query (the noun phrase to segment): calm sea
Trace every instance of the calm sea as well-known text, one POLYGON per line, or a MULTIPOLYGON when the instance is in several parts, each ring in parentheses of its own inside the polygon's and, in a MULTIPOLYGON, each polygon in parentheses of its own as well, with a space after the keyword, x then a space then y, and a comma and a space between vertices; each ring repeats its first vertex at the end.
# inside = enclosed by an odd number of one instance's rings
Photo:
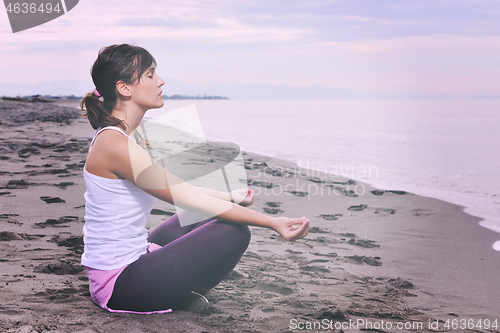
MULTIPOLYGON (((216 100, 167 101, 164 110, 171 110, 191 104, 195 104, 206 137, 235 143, 245 150, 293 161, 304 167, 328 171, 362 181, 383 189, 405 190, 417 194, 436 198, 464 206, 467 213, 484 218, 481 225, 500 233, 500 99, 478 99, 413 99, 311 100, 216 100)), ((500 252, 500 241, 491 245, 500 252)))

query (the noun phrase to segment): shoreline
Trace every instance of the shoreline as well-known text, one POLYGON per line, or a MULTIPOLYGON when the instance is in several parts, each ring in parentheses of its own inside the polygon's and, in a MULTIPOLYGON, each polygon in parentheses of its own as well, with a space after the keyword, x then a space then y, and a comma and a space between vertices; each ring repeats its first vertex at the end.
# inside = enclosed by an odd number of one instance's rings
MULTIPOLYGON (((478 315, 481 311, 492 316, 500 316, 500 311, 494 311, 500 292, 491 291, 492 282, 499 269, 500 259, 497 253, 488 244, 497 240, 497 233, 478 224, 484 219, 469 214, 464 211, 465 207, 442 200, 410 193, 398 194, 356 180, 356 184, 361 184, 366 187, 368 194, 372 191, 386 191, 381 195, 376 195, 362 202, 367 203, 367 209, 375 210, 375 213, 390 215, 393 208, 397 215, 401 205, 406 200, 405 196, 412 196, 414 205, 418 200, 420 205, 411 209, 406 208, 406 213, 410 213, 412 218, 385 225, 380 229, 371 225, 377 219, 365 214, 366 221, 357 221, 359 225, 350 225, 351 230, 357 230, 353 233, 361 236, 364 231, 365 238, 374 239, 387 246, 376 248, 385 266, 382 276, 387 273, 422 284, 427 290, 419 294, 419 298, 426 298, 425 301, 409 301, 412 305, 424 311, 436 311, 432 306, 427 307, 426 302, 433 303, 435 307, 446 309, 451 313, 467 311, 472 301, 480 311, 469 311, 468 315, 478 315), (391 207, 372 208, 380 203, 375 200, 391 194, 391 207), (437 255, 433 252, 438 248, 440 252, 438 257, 445 260, 430 260, 437 255), (422 253, 414 253, 408 246, 417 247, 422 253), (484 291, 494 293, 485 298, 484 291), (431 295, 434 293, 441 295, 444 299, 431 295), (486 279, 475 275, 487 275, 486 279), (373 205, 368 203, 370 199, 375 202, 373 205), (465 294, 459 294, 469 289, 465 294), (388 259, 391 263, 389 267, 388 259)), ((372 277, 377 274, 375 267, 350 266, 352 274, 367 274, 372 277)), ((278 165, 294 164, 295 162, 254 154, 262 159, 272 161, 278 165)), ((333 179, 345 181, 352 178, 334 174, 333 179)), ((312 172, 311 177, 318 177, 318 170, 301 168, 312 172)), ((323 174, 322 179, 329 178, 323 174)))
MULTIPOLYGON (((423 329, 411 329, 407 331, 430 332, 435 330, 425 326, 430 321, 440 320, 440 331, 447 320, 476 319, 500 319, 496 304, 500 294, 495 288, 500 258, 482 243, 498 234, 478 225, 478 219, 463 212, 462 207, 439 200, 407 193, 378 191, 370 185, 340 177, 333 181, 327 176, 294 173, 287 177, 274 171, 294 167, 291 162, 248 152, 244 154, 250 186, 259 192, 251 209, 277 216, 308 216, 311 221, 310 235, 291 244, 269 229, 252 228, 252 241, 242 260, 225 280, 207 295, 211 305, 209 313, 200 316, 180 311, 163 315, 129 315, 108 313, 93 304, 88 294, 88 283, 79 263, 82 247, 83 208, 85 187, 81 174, 87 148, 94 131, 83 117, 76 118, 69 124, 50 121, 50 117, 34 122, 30 120, 12 125, 6 119, 31 112, 65 112, 33 104, 21 106, 2 102, 2 134, 1 185, 3 211, 0 220, 0 233, 2 306, 0 310, 0 328, 16 331, 30 329, 93 332, 135 330, 149 332, 212 331, 216 332, 251 331, 289 331, 291 319, 307 322, 330 320, 341 322, 360 320, 425 323, 423 329), (355 185, 365 187, 366 192, 354 197, 355 185), (312 195, 312 188, 323 189, 323 194, 312 195)), ((150 230, 170 215, 174 208, 166 203, 158 202, 146 226, 150 230)), ((488 332, 483 328, 475 331, 488 332)))

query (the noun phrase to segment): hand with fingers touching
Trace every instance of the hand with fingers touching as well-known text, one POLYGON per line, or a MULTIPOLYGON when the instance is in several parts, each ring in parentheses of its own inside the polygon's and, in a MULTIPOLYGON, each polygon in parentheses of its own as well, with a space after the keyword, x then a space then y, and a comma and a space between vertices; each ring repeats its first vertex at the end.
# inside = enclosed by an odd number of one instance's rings
POLYGON ((255 193, 253 189, 238 189, 231 192, 232 198, 233 196, 233 201, 241 206, 246 207, 250 206, 254 201, 255 199, 255 193))
POLYGON ((309 228, 309 220, 305 217, 299 218, 295 218, 279 217, 275 219, 275 222, 272 226, 273 229, 281 235, 285 239, 292 242, 296 240, 300 239, 304 237, 308 234, 309 228))

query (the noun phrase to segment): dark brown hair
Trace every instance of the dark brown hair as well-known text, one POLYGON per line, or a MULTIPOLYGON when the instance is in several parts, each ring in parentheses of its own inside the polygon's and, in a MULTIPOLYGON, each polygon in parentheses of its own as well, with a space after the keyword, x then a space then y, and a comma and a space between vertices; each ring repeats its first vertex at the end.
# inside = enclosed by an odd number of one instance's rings
POLYGON ((88 93, 81 102, 80 107, 94 129, 107 126, 118 126, 125 130, 125 122, 111 115, 117 101, 116 82, 121 81, 131 84, 139 81, 141 76, 151 65, 156 63, 155 59, 148 51, 141 47, 127 44, 120 45, 113 45, 100 49, 98 56, 91 69, 91 75, 97 91, 103 97, 98 97, 94 92, 88 93))

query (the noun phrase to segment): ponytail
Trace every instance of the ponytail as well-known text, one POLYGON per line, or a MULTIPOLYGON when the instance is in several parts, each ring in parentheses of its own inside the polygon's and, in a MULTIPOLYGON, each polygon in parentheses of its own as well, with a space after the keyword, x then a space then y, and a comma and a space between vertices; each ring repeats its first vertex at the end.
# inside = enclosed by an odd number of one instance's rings
POLYGON ((124 121, 117 118, 111 115, 112 110, 108 110, 104 102, 100 100, 98 96, 97 97, 93 91, 85 96, 80 104, 80 107, 83 113, 82 115, 87 117, 91 125, 95 130, 101 127, 112 126, 117 126, 126 131, 126 126, 124 121))

